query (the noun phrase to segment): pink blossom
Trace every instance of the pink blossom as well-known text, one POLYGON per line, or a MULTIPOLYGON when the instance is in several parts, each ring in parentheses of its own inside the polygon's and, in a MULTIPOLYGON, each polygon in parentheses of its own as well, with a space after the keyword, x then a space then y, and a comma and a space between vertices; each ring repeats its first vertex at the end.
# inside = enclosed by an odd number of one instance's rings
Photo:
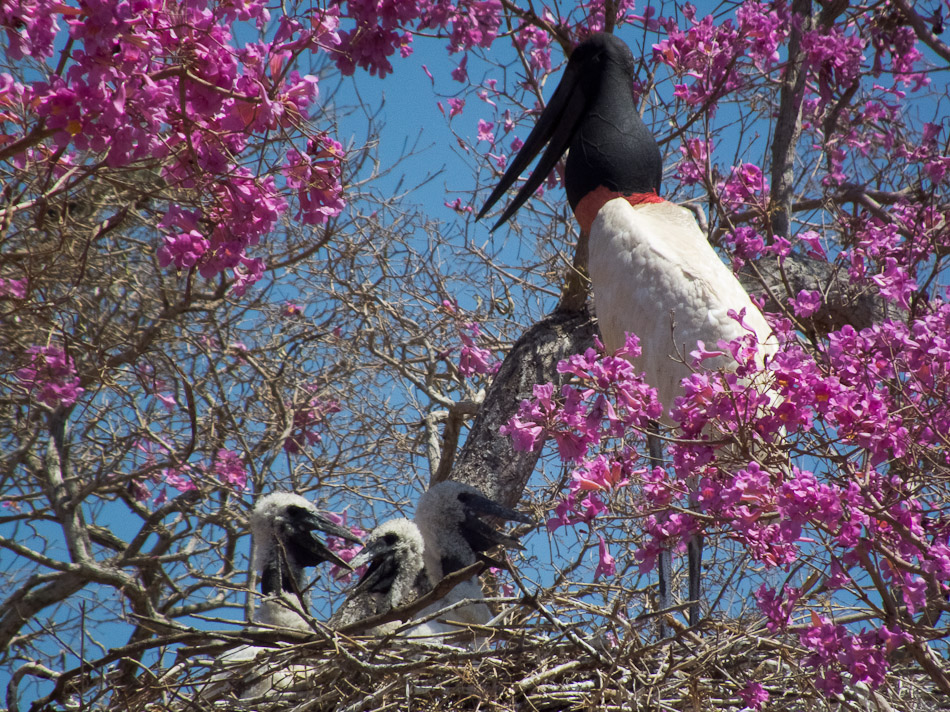
POLYGON ((51 408, 66 407, 73 406, 84 391, 79 385, 80 381, 72 358, 59 348, 52 346, 32 346, 27 351, 30 364, 21 368, 16 372, 17 379, 27 392, 33 395, 35 399, 51 408))
POLYGON ((161 476, 165 483, 183 493, 194 490, 197 488, 190 474, 190 468, 187 464, 177 468, 169 468, 161 471, 161 476))
POLYGON ((611 461, 601 454, 592 460, 586 462, 572 474, 572 484, 571 489, 584 491, 588 490, 603 491, 626 486, 629 482, 629 478, 624 477, 623 464, 615 460, 611 461))
POLYGON ((768 200, 768 183, 765 179, 760 168, 754 164, 744 163, 731 169, 728 178, 719 184, 720 198, 727 207, 736 211, 752 207, 765 208, 768 200))
POLYGON ((529 65, 536 72, 546 72, 551 70, 551 59, 550 50, 551 38, 548 33, 537 27, 525 24, 519 30, 514 39, 515 46, 523 52, 527 51, 529 65))
POLYGON ((678 77, 689 77, 689 83, 676 84, 674 96, 691 106, 699 106, 705 103, 713 103, 717 97, 738 87, 741 80, 734 61, 735 55, 744 52, 744 42, 731 20, 716 24, 712 15, 708 15, 698 22, 692 7, 689 12, 684 14, 691 27, 681 31, 672 17, 660 19, 659 23, 668 36, 653 46, 653 62, 667 64, 678 77))
POLYGON ((778 48, 787 37, 789 24, 785 8, 781 5, 775 6, 759 3, 745 3, 736 9, 736 18, 739 24, 739 33, 746 43, 745 52, 752 60, 755 66, 763 71, 767 71, 780 60, 778 48))
POLYGON ((449 48, 451 52, 467 51, 477 46, 485 48, 489 47, 496 38, 501 21, 502 4, 500 0, 467 0, 456 5, 452 20, 449 48))
POLYGON ((453 118, 464 110, 465 102, 465 98, 448 98, 448 103, 450 108, 449 119, 453 118))
POLYGON ((738 693, 746 706, 759 711, 762 707, 770 698, 769 694, 761 684, 756 682, 748 682, 738 693))
POLYGON ((0 278, 0 299, 5 298, 17 300, 21 300, 26 298, 28 291, 28 283, 26 279, 10 279, 0 278))
POLYGON ((220 449, 217 453, 211 468, 212 471, 221 482, 232 486, 239 491, 243 491, 247 486, 247 475, 244 463, 240 456, 235 452, 225 449, 220 449))
POLYGON ((308 150, 305 155, 292 148, 287 154, 287 163, 283 167, 289 188, 296 189, 300 207, 295 217, 306 224, 317 225, 326 223, 330 218, 338 216, 346 205, 342 197, 341 176, 341 167, 344 154, 341 144, 325 135, 308 141, 308 150))
POLYGON ((740 227, 725 235, 722 240, 733 248, 733 260, 736 270, 747 261, 754 261, 759 258, 765 248, 765 239, 756 232, 754 228, 748 227, 740 227))
POLYGON ((163 405, 165 407, 166 411, 170 413, 175 411, 178 406, 177 402, 174 396, 169 394, 156 393, 155 396, 163 405))
POLYGON ((516 451, 528 452, 533 451, 542 438, 543 428, 536 424, 522 421, 517 415, 511 418, 507 424, 500 427, 499 432, 501 435, 511 437, 513 442, 513 446, 516 451))
POLYGON ((294 411, 293 420, 293 430, 290 436, 284 441, 283 448, 288 454, 295 455, 301 453, 306 446, 314 446, 321 442, 321 436, 318 431, 324 427, 328 416, 341 410, 337 401, 323 398, 315 393, 320 389, 315 385, 311 385, 307 389, 312 395, 294 411))
POLYGON ((461 198, 457 198, 450 203, 449 201, 444 202, 444 206, 460 214, 469 214, 473 212, 472 206, 468 205, 463 205, 461 198))
POLYGON ((454 80, 463 83, 468 81, 467 66, 468 58, 468 54, 465 54, 456 68, 451 71, 451 75, 454 80))
POLYGON ((906 269, 897 263, 896 259, 892 257, 885 257, 885 269, 879 274, 871 277, 871 281, 877 284, 883 296, 895 302, 904 310, 910 310, 910 298, 917 289, 916 281, 911 277, 906 269))
POLYGON ((768 629, 773 632, 785 629, 791 621, 792 612, 801 594, 799 590, 786 585, 780 594, 764 583, 754 594, 760 610, 766 616, 768 629))
POLYGON ((478 141, 486 141, 493 145, 495 141, 495 136, 492 130, 494 127, 494 123, 482 120, 478 120, 478 141))
POLYGON ((601 575, 608 576, 615 576, 616 570, 614 558, 610 554, 606 542, 603 537, 598 535, 599 544, 598 547, 599 557, 598 564, 595 571, 594 580, 597 580, 601 575))
POLYGON ((459 371, 462 375, 467 377, 477 374, 490 374, 496 372, 500 366, 500 362, 496 360, 490 351, 477 345, 477 339, 481 336, 480 329, 477 323, 471 322, 460 326, 459 335, 462 345, 459 356, 459 371))
POLYGON ((211 243, 195 230, 165 237, 163 247, 158 250, 159 263, 163 268, 173 263, 179 269, 189 269, 195 266, 208 250, 211 243))
POLYGON ((826 260, 827 256, 824 248, 821 242, 822 238, 817 232, 811 231, 803 231, 797 235, 797 239, 805 243, 808 247, 807 256, 815 259, 826 260))
POLYGON ((712 143, 699 139, 689 139, 679 148, 682 158, 677 165, 676 172, 677 178, 685 185, 692 185, 703 182, 709 169, 708 157, 713 148, 712 143))
POLYGON ((793 308, 797 316, 805 318, 809 317, 816 313, 821 307, 822 303, 822 298, 821 293, 817 291, 801 290, 796 298, 789 299, 789 302, 793 308))
POLYGON ((845 30, 837 26, 831 26, 809 31, 805 33, 802 39, 801 46, 810 66, 810 70, 817 76, 820 100, 824 103, 831 100, 834 86, 850 86, 859 74, 863 58, 864 41, 856 34, 846 34, 845 30))

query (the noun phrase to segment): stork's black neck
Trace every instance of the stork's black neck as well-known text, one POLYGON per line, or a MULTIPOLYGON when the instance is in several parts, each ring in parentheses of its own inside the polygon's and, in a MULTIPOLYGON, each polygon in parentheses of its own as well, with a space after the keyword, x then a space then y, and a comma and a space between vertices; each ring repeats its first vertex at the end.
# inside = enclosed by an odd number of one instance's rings
POLYGON ((297 594, 304 588, 303 571, 305 566, 315 566, 320 560, 311 563, 309 552, 292 542, 288 542, 282 545, 278 545, 270 557, 266 561, 263 568, 260 584, 262 594, 266 596, 283 593, 297 594))
POLYGON ((295 593, 298 588, 297 583, 286 566, 282 556, 278 555, 271 558, 264 565, 260 582, 261 592, 264 596, 275 595, 285 592, 295 593))
POLYGON ((580 88, 587 98, 589 107, 571 142, 565 169, 565 188, 572 209, 590 192, 601 186, 626 195, 640 193, 659 193, 662 174, 662 157, 653 135, 640 118, 632 93, 632 57, 624 45, 625 56, 610 50, 601 57, 601 65, 597 70, 584 73, 580 88))
POLYGON ((441 556, 440 561, 442 569, 442 575, 445 576, 460 570, 466 566, 465 561, 459 556, 453 553, 446 553, 441 556))

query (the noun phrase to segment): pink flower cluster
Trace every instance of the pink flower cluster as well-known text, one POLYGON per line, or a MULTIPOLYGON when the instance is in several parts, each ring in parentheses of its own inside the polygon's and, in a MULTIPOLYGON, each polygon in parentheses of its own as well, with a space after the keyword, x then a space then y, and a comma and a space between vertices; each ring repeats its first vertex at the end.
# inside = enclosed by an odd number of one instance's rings
POLYGON ((763 705, 770 699, 770 695, 760 683, 754 682, 749 683, 739 691, 739 695, 747 707, 757 710, 762 709, 763 705))
MULTIPOLYGON (((141 441, 136 444, 136 449, 145 455, 145 465, 153 473, 144 481, 133 481, 130 488, 138 501, 146 502, 153 497, 155 505, 160 505, 168 500, 167 486, 183 494, 197 489, 199 481, 204 480, 211 486, 218 486, 222 484, 239 492, 246 491, 248 484, 246 466, 242 457, 234 451, 224 448, 219 449, 208 464, 183 462, 170 467, 164 467, 154 470, 157 460, 155 453, 156 445, 150 441, 141 441), (154 493, 149 485, 155 488, 154 493)), ((160 443, 156 448, 163 452, 167 449, 160 443)))
POLYGON ((353 27, 341 30, 332 44, 333 56, 338 68, 346 75, 351 75, 358 66, 382 78, 394 70, 389 58, 398 51, 403 58, 412 53, 412 29, 442 31, 448 35, 450 53, 466 51, 476 47, 488 48, 497 36, 501 21, 502 3, 498 0, 460 0, 454 4, 445 0, 359 0, 346 3, 345 15, 339 16, 340 9, 335 7, 323 14, 353 27))
POLYGON ((857 79, 861 71, 864 60, 864 41, 857 32, 849 32, 838 26, 807 31, 802 38, 801 48, 812 71, 817 76, 819 98, 822 106, 832 99, 834 88, 851 86, 857 79))
POLYGON ((342 198, 341 170, 344 153, 342 145, 325 134, 308 140, 308 148, 305 154, 292 149, 288 151, 284 172, 289 187, 296 191, 300 207, 294 218, 306 224, 315 225, 324 224, 331 218, 341 214, 345 204, 342 198))
MULTIPOLYGON (((600 0, 582 0, 576 4, 576 8, 557 24, 574 25, 577 29, 578 40, 583 40, 592 33, 603 31, 606 25, 605 3, 600 0)), ((632 14, 636 4, 634 0, 619 0, 613 7, 615 25, 618 27, 626 23, 638 20, 649 26, 646 18, 652 17, 653 9, 649 7, 645 9, 645 17, 638 17, 632 14)))
POLYGON ((461 374, 467 377, 477 374, 485 375, 495 373, 500 366, 500 362, 492 356, 492 352, 477 345, 477 339, 482 335, 478 323, 471 322, 462 325, 459 332, 459 336, 462 343, 460 350, 458 367, 461 374))
POLYGON ((158 253, 161 264, 180 270, 198 269, 206 279, 231 269, 237 295, 262 276, 264 264, 247 253, 274 229, 288 205, 289 190, 299 201, 298 220, 317 225, 340 213, 344 205, 340 180, 341 146, 323 133, 306 135, 308 111, 318 97, 317 78, 301 75, 290 66, 300 52, 326 51, 340 42, 333 13, 279 17, 272 41, 249 42, 233 52, 221 50, 235 45, 232 24, 253 22, 262 26, 271 18, 263 0, 221 4, 200 1, 181 6, 150 0, 91 0, 73 8, 51 0, 33 0, 0 9, 0 27, 5 28, 11 58, 50 61, 65 21, 71 51, 64 71, 22 86, 6 75, 0 83, 3 131, 0 143, 21 147, 12 160, 27 175, 60 168, 50 160, 66 161, 75 150, 93 154, 88 168, 118 168, 157 163, 167 186, 192 190, 201 203, 188 207, 171 204, 163 224, 168 229, 158 253), (259 166, 261 140, 284 140, 305 137, 308 150, 286 149, 285 185, 276 182, 277 166, 259 166), (40 124, 51 145, 36 144, 40 124))
MULTIPOLYGON (((335 401, 313 394, 300 409, 295 410, 293 418, 293 429, 289 437, 284 441, 283 448, 286 453, 293 455, 301 453, 305 447, 311 447, 317 445, 322 439, 318 430, 325 426, 326 420, 329 415, 340 411, 339 404, 335 401)), ((316 385, 309 388, 313 392, 319 389, 316 385)))
MULTIPOLYGON (((778 235, 772 235, 771 243, 767 245, 765 238, 754 227, 742 226, 723 236, 723 243, 731 248, 732 263, 735 270, 739 269, 748 261, 753 261, 764 255, 775 255, 781 262, 792 249, 792 242, 778 235)), ((820 251, 820 242, 816 242, 810 238, 799 236, 798 239, 806 243, 803 251, 810 257, 824 259, 824 253, 820 251), (815 244, 819 245, 816 251, 815 244)))
POLYGON ((227 449, 219 449, 209 465, 194 467, 186 462, 178 467, 162 469, 161 478, 164 483, 183 493, 197 488, 195 479, 203 475, 208 476, 221 483, 234 488, 237 492, 244 491, 247 487, 247 473, 243 459, 236 453, 227 449))
POLYGON ((687 139, 679 150, 683 157, 676 166, 676 176, 683 185, 694 185, 703 183, 709 170, 709 156, 713 149, 712 143, 701 139, 687 139))
MULTIPOLYGON (((823 572, 826 590, 853 589, 874 576, 882 577, 912 616, 928 606, 928 584, 950 595, 950 533, 940 502, 927 500, 915 480, 892 472, 889 464, 913 451, 926 460, 945 461, 943 436, 950 428, 950 303, 932 299, 928 310, 907 323, 888 320, 860 331, 847 326, 831 335, 815 356, 797 344, 786 321, 774 324, 784 346, 760 368, 756 341, 751 335, 692 353, 698 370, 683 380, 683 393, 670 412, 678 424, 677 439, 667 446, 674 472, 644 468, 630 436, 660 414, 651 392, 623 358, 592 350, 561 363, 558 370, 575 378, 556 395, 553 384, 539 385, 502 430, 519 450, 538 449, 549 436, 555 441, 561 460, 573 467, 568 494, 557 504, 547 526, 553 531, 565 525, 589 525, 610 508, 615 491, 635 483, 624 499, 634 498, 645 538, 635 556, 645 571, 653 567, 661 547, 682 547, 695 532, 723 532, 766 569, 787 568, 806 559, 810 569, 823 572), (737 439, 758 448, 808 452, 818 447, 840 447, 842 455, 821 471, 812 471, 778 458, 769 466, 758 460, 743 460, 728 442, 737 439), (700 370, 706 357, 731 354, 737 370, 725 373, 700 370)), ((810 652, 807 663, 819 671, 822 689, 832 695, 846 684, 881 685, 888 665, 884 651, 907 643, 911 635, 891 621, 858 632, 817 617, 801 628, 800 641, 810 652)), ((763 585, 755 596, 771 630, 784 630, 808 608, 800 589, 786 587, 777 592, 763 585)), ((800 310, 812 309, 818 296, 804 292, 795 301, 800 310)), ((639 354, 637 340, 630 336, 624 353, 639 354)), ((603 556, 598 576, 611 570, 603 556)), ((808 235, 801 243, 815 249, 808 235)), ((752 689, 749 700, 761 698, 752 689)))
POLYGON ((73 406, 84 391, 79 385, 80 381, 72 358, 61 349, 54 346, 32 346, 26 351, 30 362, 15 373, 20 385, 38 401, 52 408, 73 406))
MULTIPOLYGON (((538 449, 549 436, 555 440, 561 460, 576 466, 571 477, 570 491, 557 505, 553 516, 546 523, 550 532, 567 525, 589 524, 608 509, 604 499, 629 484, 632 478, 643 471, 634 469, 638 453, 627 446, 616 456, 598 455, 588 459, 588 454, 604 440, 619 437, 634 429, 644 430, 650 420, 658 418, 661 413, 655 390, 647 385, 626 359, 640 354, 639 340, 633 335, 628 335, 624 348, 612 356, 606 355, 602 344, 558 364, 558 372, 574 376, 573 382, 563 386, 557 398, 553 384, 534 385, 534 398, 522 401, 516 414, 500 430, 501 435, 511 436, 515 450, 528 451, 538 449)), ((613 574, 615 566, 605 541, 601 537, 596 577, 613 574)))
POLYGON ((719 184, 720 198, 725 208, 732 211, 746 210, 752 207, 763 209, 767 208, 769 197, 769 189, 768 182, 764 177, 760 168, 754 164, 744 163, 730 169, 729 174, 725 180, 719 184))
POLYGON ((841 694, 844 690, 843 672, 849 674, 849 685, 862 683, 873 689, 883 685, 888 667, 887 657, 897 648, 911 641, 913 637, 902 631, 896 631, 884 626, 877 630, 852 633, 846 628, 812 613, 811 618, 812 625, 799 634, 799 642, 811 652, 804 660, 804 664, 817 669, 818 673, 815 679, 816 686, 830 696, 841 694))
MULTIPOLYGON (((192 467, 186 463, 178 467, 168 468, 162 470, 160 474, 164 483, 183 493, 197 489, 192 473, 192 467)), ((162 503, 165 499, 164 492, 157 498, 157 503, 162 503)), ((145 495, 147 499, 147 490, 145 490, 145 495)))
POLYGON ((737 12, 736 21, 717 22, 711 14, 697 21, 696 8, 688 4, 683 7, 683 15, 689 24, 689 29, 680 29, 673 17, 659 19, 659 24, 668 36, 653 46, 653 61, 670 67, 677 76, 691 79, 689 83, 675 85, 674 96, 693 108, 709 104, 714 107, 716 101, 725 94, 741 88, 743 84, 743 64, 749 62, 761 71, 766 71, 779 61, 778 48, 787 33, 788 19, 782 6, 778 4, 772 9, 765 3, 744 3, 737 12))
POLYGON ((945 228, 947 212, 928 204, 899 204, 892 207, 886 219, 867 215, 851 220, 851 235, 856 246, 844 254, 849 260, 849 274, 856 283, 873 282, 884 297, 903 309, 909 309, 918 292, 918 272, 929 274, 929 257, 934 249, 941 250, 950 245, 950 236, 945 228))
MULTIPOLYGON (((466 321, 455 300, 442 300, 439 310, 451 316, 455 322, 461 344, 459 348, 458 372, 465 377, 470 377, 477 374, 486 375, 495 373, 501 365, 489 349, 484 348, 478 345, 478 341, 482 336, 479 324, 473 321, 466 321)), ((443 358, 455 351, 455 348, 443 352, 443 358)))
POLYGON ((539 28, 532 25, 523 24, 513 39, 515 46, 528 57, 529 65, 535 72, 548 72, 551 68, 551 56, 550 52, 551 36, 539 28))
POLYGON ((243 461, 237 453, 227 449, 220 449, 216 454, 211 466, 210 471, 219 481, 232 487, 238 491, 243 491, 247 486, 247 472, 243 461))
POLYGON ((28 291, 28 283, 26 279, 16 279, 0 278, 0 299, 4 298, 16 300, 22 300, 26 298, 28 291))
POLYGON ((654 389, 646 384, 624 357, 628 354, 633 357, 640 353, 639 341, 635 335, 628 335, 625 347, 612 356, 606 355, 601 344, 558 364, 558 372, 575 376, 577 383, 562 386, 559 399, 555 397, 553 384, 534 385, 534 399, 522 401, 517 412, 501 430, 501 434, 511 436, 516 450, 530 451, 541 445, 548 436, 556 441, 561 460, 579 464, 604 437, 616 437, 632 429, 644 429, 651 420, 661 416, 661 409, 654 389))

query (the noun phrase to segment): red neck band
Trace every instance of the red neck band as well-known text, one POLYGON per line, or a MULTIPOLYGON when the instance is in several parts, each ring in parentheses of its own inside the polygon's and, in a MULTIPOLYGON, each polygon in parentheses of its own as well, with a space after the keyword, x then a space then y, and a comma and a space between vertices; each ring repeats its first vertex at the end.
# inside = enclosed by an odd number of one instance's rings
POLYGON ((576 218, 581 227, 582 232, 588 233, 594 219, 604 204, 616 198, 624 198, 633 206, 646 203, 660 203, 665 201, 655 193, 636 193, 625 195, 617 191, 612 191, 604 186, 600 186, 587 194, 578 204, 574 212, 576 218))

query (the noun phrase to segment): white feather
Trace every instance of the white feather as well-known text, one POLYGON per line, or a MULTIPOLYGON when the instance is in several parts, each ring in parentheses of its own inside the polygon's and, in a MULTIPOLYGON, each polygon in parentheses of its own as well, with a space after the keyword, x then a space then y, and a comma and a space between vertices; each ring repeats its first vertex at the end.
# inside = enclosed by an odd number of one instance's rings
MULTIPOLYGON (((219 669, 197 693, 205 700, 216 700, 226 695, 229 689, 235 691, 241 700, 250 700, 266 696, 272 701, 278 699, 281 693, 298 690, 309 678, 310 666, 286 663, 281 659, 286 657, 279 648, 242 645, 216 658, 212 669, 219 669)), ((315 506, 303 496, 285 492, 276 492, 261 498, 251 513, 250 526, 252 537, 252 569, 260 576, 270 558, 279 555, 279 523, 290 506, 316 511, 315 506)), ((306 602, 288 591, 263 597, 253 615, 251 630, 271 630, 276 627, 304 631, 311 630, 306 602)), ((291 572, 300 589, 304 588, 304 574, 301 569, 291 572)))
MULTIPOLYGON (((415 519, 425 541, 425 555, 426 569, 432 586, 436 586, 447 575, 477 562, 479 557, 461 531, 467 520, 474 515, 460 499, 460 495, 469 494, 484 498, 478 490, 466 484, 452 481, 445 481, 437 484, 424 493, 417 504, 415 519), (454 566, 450 571, 444 570, 443 561, 452 559, 454 566)), ((456 586, 441 599, 417 614, 417 618, 424 618, 450 606, 469 600, 474 602, 457 606, 427 624, 435 635, 458 631, 459 627, 444 622, 449 621, 473 625, 487 625, 492 619, 492 613, 487 604, 477 602, 485 596, 478 577, 473 577, 456 586)), ((485 642, 482 636, 473 635, 471 641, 477 648, 485 642)))
MULTIPOLYGON (((625 332, 633 332, 640 338, 643 354, 631 362, 657 391, 660 402, 667 411, 681 392, 680 381, 690 373, 691 353, 702 340, 707 350, 716 350, 719 340, 730 341, 748 332, 727 312, 745 310, 744 323, 754 331, 760 344, 760 358, 775 351, 778 345, 769 325, 732 272, 722 262, 688 210, 669 202, 641 204, 635 207, 620 197, 604 204, 593 221, 589 238, 589 270, 594 292, 595 310, 606 349, 611 353, 624 345, 625 332)), ((730 355, 702 361, 702 369, 735 368, 730 355)))
MULTIPOLYGON (((417 526, 406 518, 400 518, 385 522, 376 527, 366 539, 365 547, 371 547, 388 536, 395 539, 390 548, 397 570, 390 588, 383 592, 356 589, 344 602, 328 621, 330 628, 338 628, 407 605, 424 593, 428 585, 428 577, 423 575, 425 564, 423 556, 424 540, 417 526), (420 585, 420 579, 424 579, 424 584, 420 585)), ((368 630, 365 634, 382 636, 395 632, 404 624, 397 620, 368 630)), ((417 635, 419 631, 414 628, 407 635, 417 635)))

